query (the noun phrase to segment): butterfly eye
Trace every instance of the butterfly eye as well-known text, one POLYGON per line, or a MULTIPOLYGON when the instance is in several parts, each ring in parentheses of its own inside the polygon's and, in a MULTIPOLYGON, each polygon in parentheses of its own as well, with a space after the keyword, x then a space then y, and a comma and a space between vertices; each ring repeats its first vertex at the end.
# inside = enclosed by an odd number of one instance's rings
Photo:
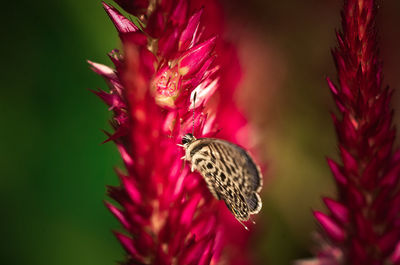
POLYGON ((186 134, 182 139, 182 143, 183 145, 191 143, 194 139, 194 136, 190 133, 186 134))

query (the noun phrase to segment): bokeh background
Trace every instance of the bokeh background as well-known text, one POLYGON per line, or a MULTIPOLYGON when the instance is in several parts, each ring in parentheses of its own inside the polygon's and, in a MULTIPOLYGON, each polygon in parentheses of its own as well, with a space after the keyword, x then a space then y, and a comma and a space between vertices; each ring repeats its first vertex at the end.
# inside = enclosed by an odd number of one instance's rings
MULTIPOLYGON (((106 138, 100 129, 108 128, 107 120, 110 115, 102 102, 87 90, 91 88, 106 87, 102 79, 91 72, 85 61, 89 59, 110 65, 105 53, 120 45, 117 34, 102 8, 99 0, 74 1, 70 0, 46 1, 38 2, 23 0, 3 6, 2 19, 1 112, 0 202, 2 210, 0 228, 2 238, 0 250, 2 264, 59 265, 114 264, 123 257, 122 249, 110 231, 121 227, 103 205, 105 186, 118 184, 112 168, 121 164, 118 153, 112 144, 99 144, 106 138)), ((287 264, 296 259, 309 257, 313 245, 311 234, 316 227, 311 213, 312 209, 322 209, 320 196, 335 194, 331 175, 325 161, 325 156, 336 157, 335 134, 329 114, 334 108, 325 80, 326 76, 336 77, 330 50, 335 44, 334 29, 339 27, 341 0, 272 1, 258 0, 225 0, 223 4, 227 15, 227 38, 237 43, 245 75, 236 99, 254 127, 254 144, 260 158, 268 165, 263 193, 264 207, 258 220, 257 229, 251 248, 259 264, 287 264)), ((394 88, 400 89, 400 2, 395 0, 380 1, 378 24, 381 31, 381 50, 384 60, 385 82, 394 88)), ((393 101, 394 109, 399 109, 400 97, 397 91, 393 101)), ((400 125, 400 115, 397 110, 395 123, 400 125)))

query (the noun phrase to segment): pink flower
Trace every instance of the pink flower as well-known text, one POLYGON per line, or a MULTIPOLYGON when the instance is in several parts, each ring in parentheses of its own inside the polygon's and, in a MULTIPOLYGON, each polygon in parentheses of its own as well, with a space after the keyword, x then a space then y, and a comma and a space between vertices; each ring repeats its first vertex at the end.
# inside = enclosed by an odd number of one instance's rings
POLYGON ((387 87, 382 87, 382 67, 379 57, 377 44, 376 21, 377 3, 373 0, 346 0, 342 12, 342 31, 337 33, 338 47, 332 50, 338 73, 338 87, 328 78, 328 83, 340 113, 339 117, 332 114, 338 137, 338 142, 342 163, 337 163, 328 158, 328 162, 336 182, 338 194, 337 199, 323 198, 328 210, 327 214, 315 210, 314 215, 322 228, 327 241, 322 244, 316 264, 340 264, 369 265, 400 264, 400 194, 398 190, 400 166, 400 151, 393 151, 395 132, 392 122, 393 110, 390 106, 392 91, 387 87))
MULTIPOLYGON (((124 227, 126 233, 114 232, 127 252, 126 264, 207 264, 224 260, 230 264, 245 264, 249 262, 244 246, 250 235, 235 219, 222 203, 214 199, 199 174, 190 172, 187 167, 182 167, 183 150, 177 146, 183 135, 193 130, 196 137, 217 136, 235 142, 239 141, 239 130, 243 130, 247 122, 232 102, 232 96, 240 76, 240 69, 234 47, 217 37, 223 28, 204 19, 205 12, 210 17, 220 17, 220 8, 212 1, 165 0, 160 2, 117 0, 118 4, 128 12, 138 17, 143 25, 136 25, 112 6, 102 3, 119 33, 123 46, 123 52, 115 50, 109 54, 116 70, 103 65, 91 62, 92 69, 105 79, 110 89, 109 93, 100 90, 95 92, 113 111, 112 125, 115 131, 108 138, 117 144, 127 172, 116 170, 122 184, 117 187, 109 187, 109 194, 121 207, 106 202, 107 206, 124 227), (193 112, 193 96, 195 92, 197 97, 193 112), (231 252, 222 251, 228 244, 231 252)), ((239 142, 245 146, 247 142, 239 142)))

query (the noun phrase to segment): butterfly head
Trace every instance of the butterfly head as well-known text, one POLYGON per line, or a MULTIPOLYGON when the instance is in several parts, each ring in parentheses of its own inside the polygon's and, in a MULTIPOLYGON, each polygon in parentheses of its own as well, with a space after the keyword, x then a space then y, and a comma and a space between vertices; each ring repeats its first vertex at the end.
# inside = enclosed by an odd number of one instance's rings
POLYGON ((194 134, 188 133, 182 138, 182 145, 187 147, 188 146, 194 141, 197 139, 192 135, 194 134))

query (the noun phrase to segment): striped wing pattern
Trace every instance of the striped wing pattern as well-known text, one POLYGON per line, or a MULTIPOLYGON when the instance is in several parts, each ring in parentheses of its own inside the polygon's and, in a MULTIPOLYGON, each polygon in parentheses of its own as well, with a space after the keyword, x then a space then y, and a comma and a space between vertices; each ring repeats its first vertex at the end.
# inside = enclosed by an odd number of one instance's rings
POLYGON ((262 204, 259 194, 262 186, 262 177, 258 168, 252 159, 246 151, 240 147, 224 140, 209 138, 199 138, 191 143, 188 147, 192 169, 196 169, 204 178, 211 193, 218 199, 223 199, 229 209, 239 221, 247 221, 251 214, 255 214, 260 211, 262 204))

